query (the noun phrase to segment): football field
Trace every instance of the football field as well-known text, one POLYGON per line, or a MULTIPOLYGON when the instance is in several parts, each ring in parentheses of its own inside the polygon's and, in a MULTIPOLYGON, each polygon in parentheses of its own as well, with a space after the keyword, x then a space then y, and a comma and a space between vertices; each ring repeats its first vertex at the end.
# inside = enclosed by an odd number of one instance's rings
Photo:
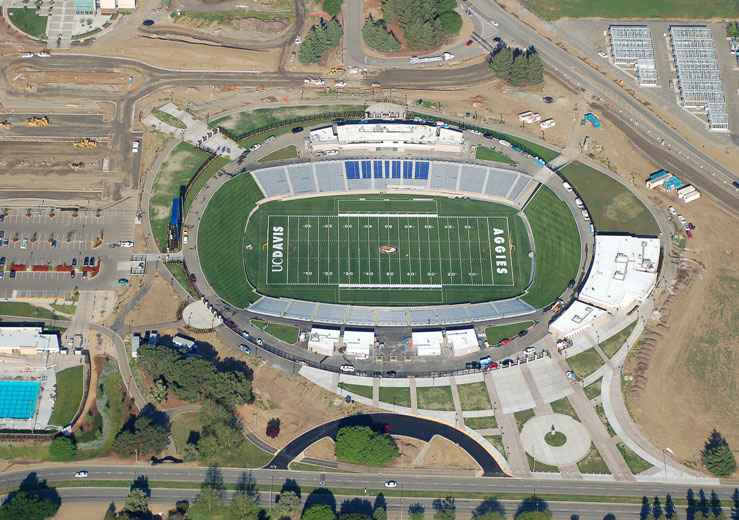
POLYGON ((412 290, 425 292, 431 301, 444 302, 443 289, 454 288, 458 290, 511 289, 525 284, 515 266, 516 244, 512 241, 510 215, 439 215, 436 199, 408 201, 356 201, 336 200, 336 210, 319 214, 271 214, 266 216, 267 240, 261 245, 265 260, 262 264, 266 288, 285 294, 292 286, 302 294, 311 287, 318 291, 335 287, 336 301, 356 301, 358 290, 365 294, 375 291, 400 298, 412 290))

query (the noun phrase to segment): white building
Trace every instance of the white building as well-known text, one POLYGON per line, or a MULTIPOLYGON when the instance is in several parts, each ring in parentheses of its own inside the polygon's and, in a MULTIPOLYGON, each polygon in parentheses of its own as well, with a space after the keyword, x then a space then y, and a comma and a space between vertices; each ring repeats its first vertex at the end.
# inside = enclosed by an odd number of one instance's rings
POLYGON ((467 329, 449 330, 446 331, 447 342, 451 345, 454 356, 460 356, 479 351, 480 348, 478 339, 474 328, 465 328, 467 329))
POLYGON ((370 353, 370 349, 374 346, 375 334, 371 331, 345 330, 343 338, 343 342, 346 347, 346 355, 352 355, 360 359, 367 359, 370 353))
POLYGON ((444 341, 443 335, 441 331, 425 331, 415 332, 412 332, 412 346, 417 349, 418 356, 430 356, 441 355, 441 346, 444 341))
POLYGON ((195 341, 182 335, 178 334, 174 336, 172 341, 173 345, 182 348, 184 348, 189 351, 196 348, 195 341))
POLYGON ((138 356, 138 350, 140 346, 141 340, 141 339, 140 335, 136 334, 134 334, 132 338, 131 345, 131 354, 132 358, 137 358, 138 356))
POLYGON ((308 343, 308 349, 319 354, 330 356, 334 354, 334 351, 340 339, 340 331, 337 329, 329 329, 313 327, 311 330, 308 343))
POLYGON ((390 104, 377 104, 369 107, 364 113, 370 117, 362 120, 347 120, 311 130, 307 146, 314 152, 339 149, 373 151, 386 150, 402 152, 409 150, 423 150, 459 153, 464 149, 466 142, 461 131, 442 124, 403 119, 393 116, 405 116, 404 107, 390 104))
POLYGON ((548 330, 560 338, 568 338, 583 332, 589 328, 602 322, 607 320, 608 314, 605 310, 599 308, 575 299, 569 307, 558 316, 556 320, 551 323, 548 330))
POLYGON ((60 349, 60 340, 58 334, 43 333, 42 327, 0 327, 0 353, 7 353, 25 355, 32 355, 43 352, 58 353, 60 349))
POLYGON ((595 240, 593 267, 579 295, 579 300, 594 305, 612 313, 619 309, 629 310, 646 299, 656 284, 660 249, 659 238, 648 238, 625 236, 596 235, 595 240))

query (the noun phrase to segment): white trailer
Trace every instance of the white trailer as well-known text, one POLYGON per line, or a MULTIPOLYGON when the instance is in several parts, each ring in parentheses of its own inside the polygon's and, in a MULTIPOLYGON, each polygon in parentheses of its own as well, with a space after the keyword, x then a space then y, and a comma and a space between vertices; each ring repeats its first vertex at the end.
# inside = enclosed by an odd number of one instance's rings
POLYGON ((662 186, 664 183, 669 177, 670 176, 666 175, 655 179, 647 180, 646 183, 646 187, 649 189, 653 189, 659 186, 662 186))
POLYGON ((545 120, 540 122, 540 127, 542 130, 545 129, 550 128, 555 126, 555 120, 551 118, 545 120))
POLYGON ((697 190, 696 189, 695 187, 691 185, 687 185, 678 189, 677 192, 678 198, 683 198, 693 192, 697 190))
POLYGON ((683 200, 686 203, 688 203, 700 198, 701 194, 699 191, 694 191, 686 196, 683 200))

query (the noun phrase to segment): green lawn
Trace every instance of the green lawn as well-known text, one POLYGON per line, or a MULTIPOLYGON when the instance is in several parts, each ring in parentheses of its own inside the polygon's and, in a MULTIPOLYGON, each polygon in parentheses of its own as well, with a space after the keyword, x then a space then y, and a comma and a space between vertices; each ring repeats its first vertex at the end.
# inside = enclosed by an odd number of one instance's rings
POLYGON ((47 16, 40 16, 34 8, 23 7, 25 8, 9 8, 8 12, 10 19, 15 26, 22 31, 34 37, 41 37, 46 34, 47 20, 47 16))
POLYGON ((379 391, 379 400, 383 402, 396 405, 410 408, 411 406, 410 388, 406 387, 386 387, 380 386, 379 391))
POLYGON ((638 319, 610 338, 600 343, 600 347, 609 359, 613 357, 618 350, 622 347, 628 337, 632 332, 636 326, 638 319))
POLYGON ((290 344, 294 344, 297 343, 300 331, 298 326, 271 323, 258 320, 251 320, 252 325, 263 330, 268 334, 280 340, 290 344))
POLYGON ((580 379, 585 378, 599 368, 604 362, 594 347, 575 355, 567 358, 567 362, 576 375, 580 379))
MULTIPOLYGON (((242 308, 257 300, 258 296, 247 283, 242 257, 242 249, 246 245, 237 237, 242 237, 246 220, 251 210, 262 195, 251 175, 247 173, 230 180, 214 194, 202 217, 198 234, 198 243, 199 257, 204 274, 218 296, 237 307, 242 308)), ((257 248, 261 247, 263 240, 251 245, 257 248)))
POLYGON ((184 204, 186 216, 192 204, 203 187, 218 171, 229 163, 229 160, 220 156, 216 156, 199 174, 197 178, 192 183, 186 195, 184 204))
POLYGON ((49 423, 58 426, 67 426, 72 422, 81 402, 83 393, 83 366, 80 365, 57 372, 57 399, 49 423))
POLYGON ((343 389, 345 394, 353 394, 364 397, 369 399, 373 399, 373 387, 371 386, 350 384, 342 382, 340 382, 338 386, 343 389))
POLYGON ((588 385, 583 388, 584 392, 588 398, 592 400, 594 398, 601 395, 601 388, 602 378, 599 378, 598 380, 588 385))
POLYGON ((485 439, 489 441, 499 452, 503 457, 507 457, 504 444, 502 440, 502 435, 496 435, 492 436, 486 436, 485 439))
POLYGON ((258 160, 257 163, 264 163, 272 161, 292 159, 297 158, 298 154, 297 149, 294 145, 289 145, 285 147, 277 150, 258 160))
POLYGON ((524 210, 531 226, 535 244, 536 260, 534 280, 528 292, 522 299, 534 308, 541 308, 551 303, 564 293, 570 280, 576 277, 580 259, 580 241, 574 217, 566 204, 562 201, 547 186, 542 186, 524 210))
MULTIPOLYGON (((101 414, 96 413, 92 419, 88 416, 85 421, 91 421, 91 428, 88 432, 84 433, 75 434, 75 439, 78 444, 90 442, 95 440, 101 436, 103 432, 102 433, 103 422, 101 414)), ((79 430, 80 432, 83 430, 79 430)))
POLYGON ((591 442, 590 451, 586 457, 577 463, 577 465, 581 473, 602 474, 609 474, 611 473, 595 445, 591 442))
POLYGON ((0 302, 0 315, 52 319, 56 319, 60 317, 55 314, 46 308, 37 307, 25 302, 0 302))
MULTIPOLYGON (((364 108, 360 105, 347 105, 325 106, 320 105, 316 106, 303 106, 267 108, 241 112, 222 118, 214 120, 209 123, 210 127, 219 126, 237 137, 238 139, 251 132, 265 130, 272 125, 284 124, 291 127, 293 120, 295 126, 301 125, 298 120, 313 118, 317 119, 328 117, 332 119, 339 117, 344 113, 355 115, 364 108)), ((285 130, 290 131, 290 127, 285 130)))
POLYGON ((547 444, 554 447, 559 447, 564 445, 567 441, 566 435, 561 432, 557 431, 551 431, 546 433, 544 437, 547 444))
POLYGON ((158 109, 152 110, 152 115, 164 123, 169 125, 175 128, 181 129, 185 129, 187 128, 186 124, 176 117, 166 112, 162 111, 158 109))
POLYGON ((628 466, 631 472, 635 475, 644 471, 652 467, 653 465, 643 459, 627 446, 621 442, 618 442, 617 447, 628 466))
POLYGON ((519 431, 521 431, 525 423, 530 419, 536 415, 533 409, 527 409, 520 411, 514 413, 515 420, 519 431))
POLYGON ((488 343, 492 346, 497 345, 501 340, 517 336, 519 332, 527 329, 535 323, 532 321, 525 321, 527 322, 522 322, 498 326, 489 327, 485 329, 485 332, 488 343))
POLYGON ((487 410, 492 408, 486 384, 483 382, 478 382, 469 384, 457 385, 457 389, 459 394, 460 404, 463 411, 472 410, 487 410))
POLYGON ((472 417, 464 419, 465 425, 470 428, 475 430, 486 429, 492 429, 498 427, 496 418, 493 416, 487 416, 485 417, 472 417))
POLYGON ((125 407, 125 395, 122 389, 123 382, 122 377, 119 372, 114 372, 107 376, 103 384, 105 395, 108 399, 110 416, 111 422, 110 433, 104 444, 109 448, 118 433, 124 426, 127 416, 127 411, 125 407))
POLYGON ((476 159, 481 160, 487 161, 491 161, 503 163, 510 165, 516 165, 517 163, 503 154, 486 147, 478 146, 476 150, 476 159))
POLYGON ((161 252, 166 250, 167 229, 171 216, 172 200, 183 195, 188 183, 202 165, 211 156, 206 152, 195 148, 187 142, 181 142, 173 151, 158 171, 152 187, 149 209, 149 216, 153 235, 161 252))
POLYGON ((615 436, 616 434, 609 422, 606 415, 602 404, 598 404, 595 408, 597 414, 602 422, 606 428, 608 432, 611 437, 615 436))
POLYGON ((739 8, 734 0, 711 0, 700 2, 693 0, 658 0, 654 1, 636 0, 609 1, 595 0, 569 0, 565 2, 558 0, 526 0, 525 5, 548 21, 566 17, 574 18, 589 17, 611 19, 645 18, 672 19, 706 19, 715 18, 736 19, 739 15, 739 8))
POLYGON ((573 407, 568 398, 564 396, 564 398, 558 400, 551 403, 552 408, 554 413, 556 413, 570 416, 571 417, 579 422, 580 421, 579 417, 573 407))
POLYGON ((527 452, 526 454, 530 469, 535 472, 554 473, 559 473, 559 468, 556 466, 552 466, 544 463, 538 460, 534 460, 534 458, 527 452))
POLYGON ((63 314, 74 315, 76 311, 76 305, 72 304, 68 305, 57 304, 55 303, 51 303, 50 306, 56 311, 63 314))
POLYGON ((621 183, 601 172, 584 164, 574 161, 561 170, 560 174, 571 184, 582 199, 588 209, 594 225, 598 232, 620 232, 654 236, 659 235, 659 227, 649 211, 639 199, 621 183))
POLYGON ((163 264, 170 272, 178 283, 195 299, 199 299, 199 297, 189 280, 187 274, 185 273, 184 266, 181 262, 172 262, 163 264))
POLYGON ((418 408, 428 410, 438 410, 451 411, 455 409, 453 402, 452 394, 450 386, 442 386, 438 387, 417 387, 418 408))

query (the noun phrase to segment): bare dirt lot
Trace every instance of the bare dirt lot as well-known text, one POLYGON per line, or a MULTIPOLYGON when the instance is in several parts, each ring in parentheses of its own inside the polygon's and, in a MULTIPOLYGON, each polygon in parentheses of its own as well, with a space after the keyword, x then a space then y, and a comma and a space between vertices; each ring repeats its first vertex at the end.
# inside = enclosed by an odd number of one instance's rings
POLYGON ((137 325, 141 326, 174 321, 177 319, 177 311, 182 301, 168 282, 157 272, 151 287, 128 315, 125 321, 126 325, 137 325))
MULTIPOLYGON (((210 12, 233 11, 243 10, 245 2, 242 0, 174 0, 171 5, 171 10, 174 11, 180 10, 185 11, 205 11, 210 12)), ((268 12, 287 10, 292 10, 292 0, 254 0, 249 2, 248 7, 249 11, 268 12)))
POLYGON ((38 71, 28 67, 19 67, 9 71, 7 79, 9 84, 15 81, 21 81, 32 87, 40 85, 74 85, 99 87, 103 86, 112 87, 114 91, 125 92, 132 88, 136 88, 143 83, 143 74, 134 68, 124 68, 115 72, 43 71, 38 71), (133 78, 133 82, 129 86, 129 77, 133 78), (16 80, 18 74, 23 75, 16 80))

